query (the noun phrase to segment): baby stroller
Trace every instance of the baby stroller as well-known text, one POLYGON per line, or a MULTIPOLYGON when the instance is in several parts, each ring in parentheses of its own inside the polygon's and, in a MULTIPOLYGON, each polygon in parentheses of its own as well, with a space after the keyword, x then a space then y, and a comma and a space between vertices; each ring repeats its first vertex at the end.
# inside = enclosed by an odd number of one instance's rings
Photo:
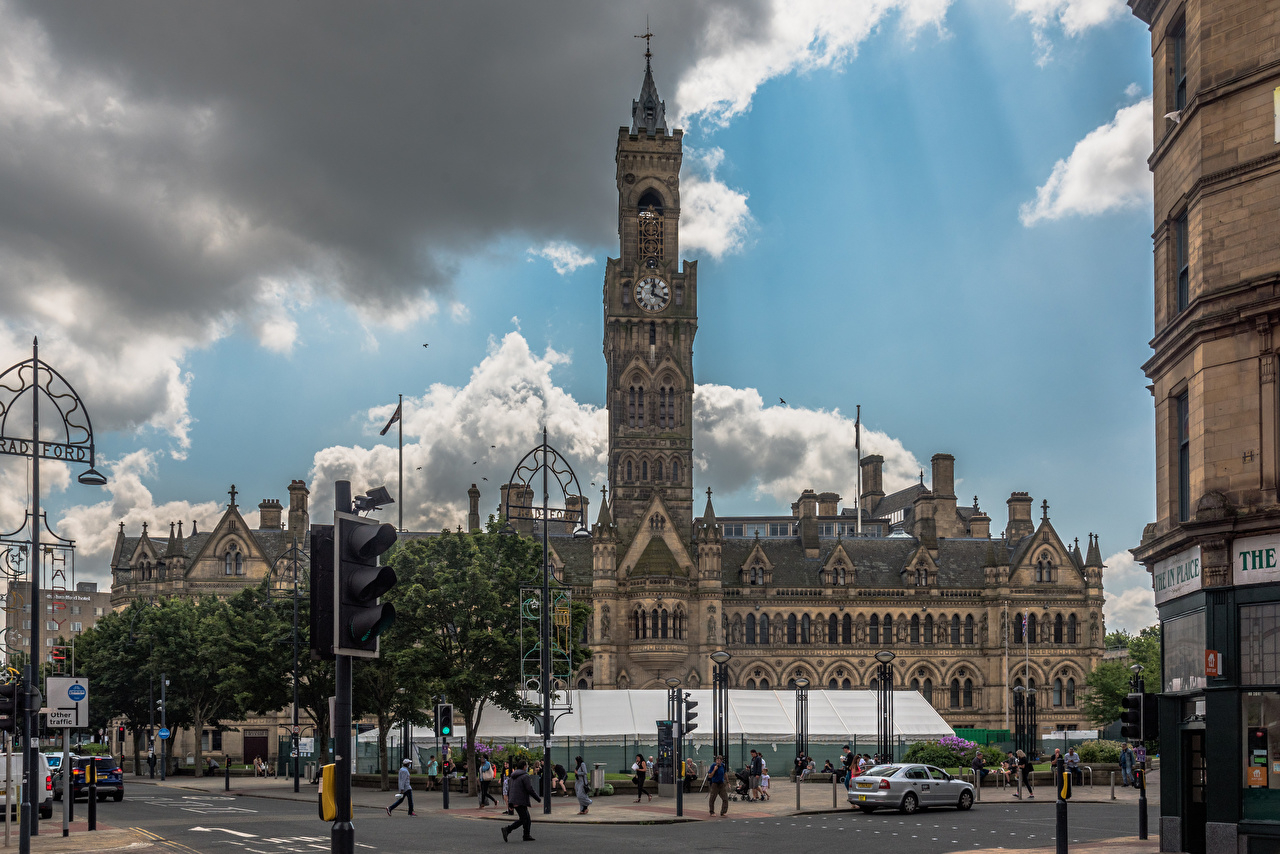
POLYGON ((735 801, 750 798, 750 779, 749 768, 744 768, 735 773, 736 781, 736 787, 733 792, 731 799, 735 801))

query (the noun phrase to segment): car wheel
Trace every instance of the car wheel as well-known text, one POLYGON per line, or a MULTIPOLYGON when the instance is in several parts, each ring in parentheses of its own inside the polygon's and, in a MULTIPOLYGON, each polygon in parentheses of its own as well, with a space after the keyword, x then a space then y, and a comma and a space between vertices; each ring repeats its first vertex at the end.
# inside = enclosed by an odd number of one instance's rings
POLYGON ((861 811, 867 814, 871 814, 876 810, 876 806, 866 805, 862 805, 859 807, 861 811))
POLYGON ((973 804, 973 794, 969 790, 965 790, 961 794, 957 805, 959 810, 964 811, 969 810, 973 804))
POLYGON ((913 814, 918 811, 919 804, 917 796, 913 792, 908 792, 904 797, 899 810, 904 814, 913 814))
POLYGON ((119 791, 114 794, 113 798, 114 802, 121 802, 124 796, 122 791, 119 791))

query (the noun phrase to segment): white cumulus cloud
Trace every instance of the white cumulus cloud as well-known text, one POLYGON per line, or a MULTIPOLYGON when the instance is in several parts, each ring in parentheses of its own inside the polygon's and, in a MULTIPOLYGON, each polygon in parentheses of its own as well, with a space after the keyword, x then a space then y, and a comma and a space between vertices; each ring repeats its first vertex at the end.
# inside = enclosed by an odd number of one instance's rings
POLYGON ((1103 580, 1105 595, 1104 613, 1108 632, 1123 629, 1133 633, 1155 623, 1158 617, 1150 575, 1141 564, 1136 563, 1129 552, 1121 551, 1106 558, 1103 580))
POLYGON ((1149 204, 1152 198, 1152 177, 1146 162, 1152 147, 1152 101, 1149 97, 1137 103, 1118 110, 1113 120, 1092 131, 1076 144, 1069 157, 1057 161, 1047 181, 1037 189, 1035 199, 1020 206, 1020 218, 1024 226, 1031 226, 1043 220, 1055 220, 1074 215, 1092 215, 1149 204))
MULTIPOLYGON (((464 387, 433 384, 422 397, 405 399, 405 525, 414 529, 436 529, 465 522, 468 486, 475 482, 482 491, 482 518, 494 510, 499 502, 498 486, 508 480, 517 461, 540 440, 541 425, 547 425, 551 444, 569 458, 593 507, 598 507, 607 469, 607 423, 605 410, 579 402, 554 382, 553 370, 569 358, 555 351, 535 354, 518 331, 493 344, 464 387)), ((806 486, 852 493, 856 475, 853 420, 836 411, 765 406, 757 390, 700 384, 695 392, 693 417, 698 450, 695 460, 700 487, 709 485, 718 492, 769 497, 785 508, 806 486)), ((398 462, 395 444, 382 443, 330 447, 315 454, 311 486, 318 512, 326 512, 333 480, 348 479, 356 492, 384 483, 394 494, 398 462)), ((885 456, 885 483, 887 492, 911 485, 921 465, 897 439, 863 428, 863 451, 885 456)), ((371 436, 386 423, 395 406, 369 409, 366 422, 371 436)))
POLYGON ((594 263, 594 258, 575 245, 565 241, 550 241, 539 249, 529 248, 528 253, 532 256, 539 257, 551 262, 554 269, 561 276, 567 275, 584 266, 594 263))
POLYGON ((690 252, 701 248, 718 260, 742 248, 753 222, 747 203, 747 194, 731 188, 717 178, 715 172, 724 159, 723 149, 715 147, 701 153, 693 152, 685 157, 686 163, 694 167, 685 174, 681 194, 681 223, 680 234, 683 247, 690 252))
POLYGON ((1128 11, 1125 0, 1012 0, 1015 14, 1025 16, 1031 22, 1040 65, 1047 64, 1052 52, 1052 44, 1047 31, 1056 24, 1068 36, 1076 36, 1093 27, 1101 25, 1125 15, 1128 11))
POLYGON ((731 6, 720 9, 708 22, 699 61, 679 80, 675 98, 679 123, 686 124, 696 116, 723 127, 734 117, 748 110, 755 92, 766 81, 785 74, 840 66, 854 55, 859 45, 896 12, 908 34, 930 24, 941 27, 950 0, 846 0, 837 3, 826 0, 773 0, 767 4, 762 21, 753 22, 747 30, 739 10, 731 6))

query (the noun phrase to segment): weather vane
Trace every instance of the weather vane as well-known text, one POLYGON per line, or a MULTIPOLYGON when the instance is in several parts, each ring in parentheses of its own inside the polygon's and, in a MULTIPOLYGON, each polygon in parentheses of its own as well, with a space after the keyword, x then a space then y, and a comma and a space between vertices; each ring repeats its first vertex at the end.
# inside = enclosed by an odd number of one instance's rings
POLYGON ((651 48, 651 40, 653 34, 649 25, 649 19, 646 15, 646 33, 641 35, 636 35, 635 38, 642 38, 646 40, 646 50, 645 54, 646 60, 646 70, 650 70, 651 48))

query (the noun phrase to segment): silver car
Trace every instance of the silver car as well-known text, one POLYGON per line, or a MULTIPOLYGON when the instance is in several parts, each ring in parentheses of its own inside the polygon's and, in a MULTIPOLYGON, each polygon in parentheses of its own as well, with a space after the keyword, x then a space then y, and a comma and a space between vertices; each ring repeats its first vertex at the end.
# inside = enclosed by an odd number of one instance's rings
POLYGON ((973 785, 932 766, 906 763, 874 766, 861 775, 851 778, 847 787, 849 803, 869 814, 878 808, 897 809, 906 814, 914 813, 919 809, 931 807, 954 807, 960 810, 971 809, 974 799, 973 785))

